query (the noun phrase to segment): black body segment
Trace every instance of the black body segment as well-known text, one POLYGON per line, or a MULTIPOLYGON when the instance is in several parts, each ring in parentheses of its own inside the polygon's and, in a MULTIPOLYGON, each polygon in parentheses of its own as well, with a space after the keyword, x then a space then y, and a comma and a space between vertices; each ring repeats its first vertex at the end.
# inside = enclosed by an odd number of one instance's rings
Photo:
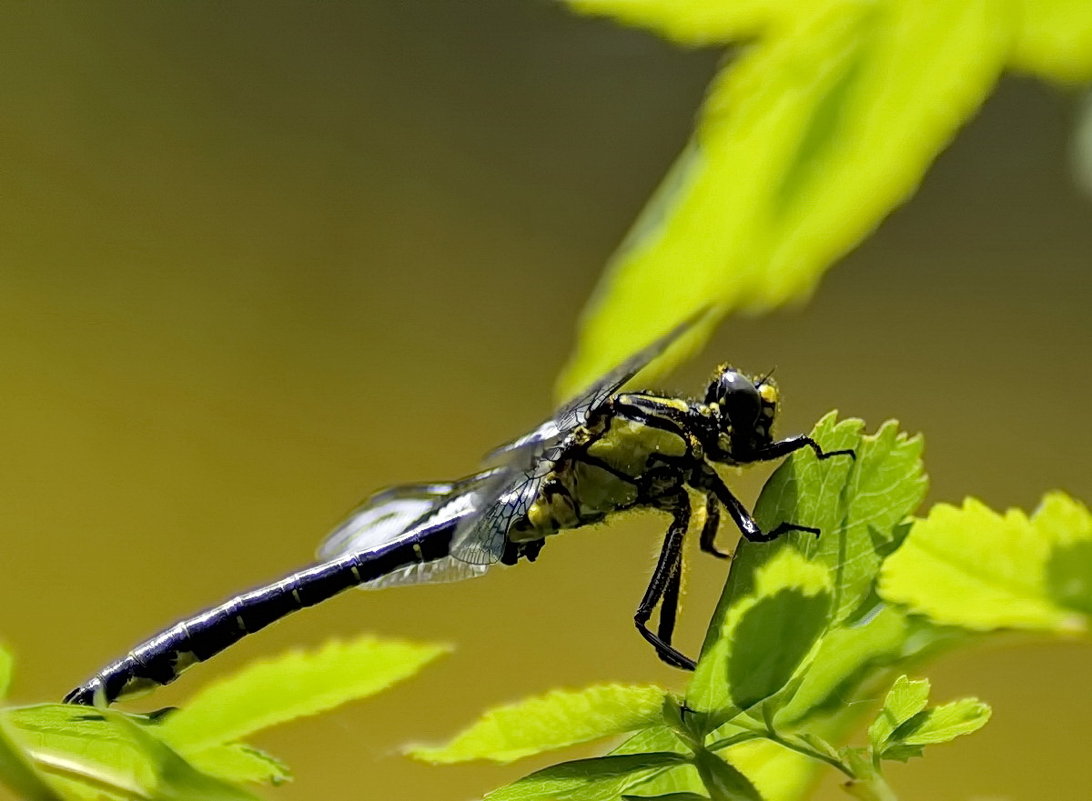
POLYGON ((171 683, 190 665, 209 659, 243 638, 296 611, 320 603, 350 588, 381 577, 406 566, 432 561, 448 556, 454 523, 441 528, 430 529, 391 546, 365 554, 355 553, 293 573, 276 582, 237 596, 222 604, 181 622, 139 645, 121 659, 107 666, 91 679, 65 696, 64 702, 92 705, 99 694, 105 703, 171 683))

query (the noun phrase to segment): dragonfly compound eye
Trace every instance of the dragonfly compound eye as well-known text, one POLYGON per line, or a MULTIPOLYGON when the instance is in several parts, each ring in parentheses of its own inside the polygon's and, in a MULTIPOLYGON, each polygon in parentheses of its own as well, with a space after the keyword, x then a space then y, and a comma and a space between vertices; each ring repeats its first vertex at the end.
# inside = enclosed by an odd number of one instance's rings
POLYGON ((706 402, 718 404, 727 420, 735 426, 750 426, 756 422, 762 409, 762 399, 758 390, 752 380, 735 370, 725 367, 718 371, 707 390, 706 402))

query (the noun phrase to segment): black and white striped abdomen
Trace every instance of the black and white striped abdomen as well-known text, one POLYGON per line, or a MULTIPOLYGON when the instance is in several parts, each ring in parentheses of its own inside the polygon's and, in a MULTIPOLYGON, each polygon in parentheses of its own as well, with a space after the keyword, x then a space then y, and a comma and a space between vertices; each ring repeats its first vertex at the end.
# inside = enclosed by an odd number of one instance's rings
POLYGON ((224 603, 178 623, 142 643, 67 695, 64 702, 91 705, 100 699, 107 704, 124 697, 132 697, 172 682, 192 665, 209 659, 249 634, 258 631, 293 612, 319 603, 345 590, 411 565, 443 558, 449 551, 450 532, 430 532, 430 537, 414 538, 368 553, 347 554, 337 559, 296 572, 274 583, 234 597, 224 603))

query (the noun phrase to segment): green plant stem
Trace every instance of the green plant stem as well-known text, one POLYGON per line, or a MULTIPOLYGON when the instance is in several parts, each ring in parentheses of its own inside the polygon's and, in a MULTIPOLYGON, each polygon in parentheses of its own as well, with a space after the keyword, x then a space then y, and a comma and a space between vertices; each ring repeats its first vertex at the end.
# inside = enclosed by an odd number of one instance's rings
POLYGON ((732 723, 758 736, 778 744, 787 749, 826 763, 835 768, 852 780, 856 780, 859 778, 849 765, 836 758, 815 749, 806 743, 783 736, 772 727, 767 724, 762 724, 744 716, 732 721, 732 723))
POLYGON ((747 741, 760 738, 763 736, 757 732, 745 731, 722 739, 715 742, 706 747, 708 751, 715 752, 720 751, 747 741))
POLYGON ((862 801, 898 801, 897 796, 881 775, 876 773, 864 779, 847 781, 842 785, 844 790, 851 796, 862 801))

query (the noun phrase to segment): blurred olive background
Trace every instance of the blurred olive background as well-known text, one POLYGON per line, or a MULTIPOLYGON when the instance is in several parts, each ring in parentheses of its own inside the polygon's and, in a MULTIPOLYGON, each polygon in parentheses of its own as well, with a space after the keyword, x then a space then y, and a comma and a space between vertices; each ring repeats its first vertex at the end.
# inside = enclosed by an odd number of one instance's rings
MULTIPOLYGON (((321 536, 355 501, 382 484, 465 475, 489 446, 519 433, 550 410, 553 379, 572 345, 576 319, 607 257, 683 143, 720 52, 679 50, 648 35, 578 18, 543 0, 539 1, 4 3, 0 57, 0 442, 1 636, 17 655, 16 701, 55 699, 99 666, 174 619, 307 562, 321 536)), ((804 431, 828 408, 925 432, 933 502, 974 494, 996 507, 1033 507, 1044 490, 1060 487, 1088 500, 1092 203, 1076 189, 1067 157, 1077 98, 1027 80, 1010 78, 936 165, 916 197, 829 275, 806 308, 731 322, 669 388, 695 392, 714 363, 727 358, 754 372, 775 366, 787 397, 782 432, 804 431)), ((275 799, 468 799, 550 760, 506 766, 426 767, 397 756, 399 744, 448 736, 487 706, 551 688, 617 680, 682 685, 631 629, 663 521, 651 515, 551 542, 540 561, 462 584, 347 595, 265 631, 146 702, 144 709, 180 702, 203 682, 263 655, 364 631, 457 644, 454 654, 384 696, 256 738, 297 770, 296 784, 264 793, 275 799)), ((942 747, 892 777, 907 799, 1086 799, 1090 650, 1087 643, 1025 644, 957 654, 929 669, 938 699, 975 693, 995 705, 995 719, 982 734, 942 747)), ((723 564, 692 557, 682 641, 695 650, 723 577, 723 564)), ((744 498, 753 499, 765 473, 743 479, 744 498)), ((843 797, 828 779, 822 798, 843 797)))

